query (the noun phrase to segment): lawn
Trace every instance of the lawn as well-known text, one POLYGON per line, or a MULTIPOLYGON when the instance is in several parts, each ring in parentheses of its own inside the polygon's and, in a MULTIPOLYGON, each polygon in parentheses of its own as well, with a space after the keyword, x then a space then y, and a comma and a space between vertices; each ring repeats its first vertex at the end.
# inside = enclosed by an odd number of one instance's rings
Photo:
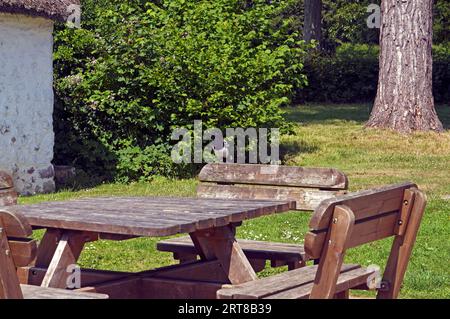
MULTIPOLYGON (((364 130, 363 123, 368 119, 369 105, 309 105, 287 109, 287 118, 296 123, 295 134, 283 137, 283 148, 289 165, 297 165, 313 167, 335 167, 345 172, 349 177, 351 191, 405 181, 415 181, 427 194, 429 202, 401 293, 401 298, 450 298, 450 131, 443 134, 422 133, 406 136, 387 131, 364 130)), ((80 266, 125 271, 137 271, 174 263, 170 254, 156 252, 155 247, 156 239, 135 239, 123 242, 111 242, 105 241, 89 244, 83 253, 80 262, 80 266)), ((74 192, 68 191, 19 199, 23 203, 33 203, 52 200, 63 200, 91 196, 118 195, 195 196, 196 180, 170 180, 156 177, 152 182, 127 185, 109 184, 74 192)), ((238 236, 242 238, 297 243, 302 243, 309 219, 310 213, 292 213, 261 218, 247 222, 239 229, 238 236)), ((391 240, 387 239, 350 250, 345 262, 357 262, 367 266, 372 264, 384 266, 390 247, 391 240)), ((442 106, 437 109, 446 128, 450 129, 450 106, 442 106)), ((262 276, 281 270, 267 269, 262 276)), ((355 295, 367 294, 356 291, 355 295)), ((37 238, 42 234, 37 232, 37 238)))

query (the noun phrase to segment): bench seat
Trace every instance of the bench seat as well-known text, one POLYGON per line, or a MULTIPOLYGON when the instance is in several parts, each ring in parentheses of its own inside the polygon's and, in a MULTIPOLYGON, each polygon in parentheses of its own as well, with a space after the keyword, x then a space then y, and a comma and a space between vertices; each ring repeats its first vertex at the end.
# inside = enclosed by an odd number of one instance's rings
MULTIPOLYGON (((305 252, 302 245, 283 243, 249 240, 239 239, 238 242, 247 257, 255 269, 255 271, 260 271, 264 269, 265 263, 266 260, 270 261, 272 267, 278 267, 288 265, 289 269, 295 269, 303 266, 306 258, 305 252)), ((159 251, 170 252, 174 253, 174 258, 184 262, 195 260, 197 257, 197 251, 192 241, 189 236, 184 236, 162 241, 157 244, 157 248, 159 251)))
POLYGON ((24 299, 108 299, 108 296, 104 294, 95 293, 79 292, 70 290, 50 288, 46 288, 38 286, 26 285, 20 285, 24 299))
MULTIPOLYGON (((217 293, 218 299, 307 299, 311 292, 319 265, 308 266, 273 276, 234 286, 230 285, 221 289, 217 293)), ((374 272, 357 265, 343 265, 336 286, 336 295, 346 292, 350 289, 366 284, 369 277, 374 272)))

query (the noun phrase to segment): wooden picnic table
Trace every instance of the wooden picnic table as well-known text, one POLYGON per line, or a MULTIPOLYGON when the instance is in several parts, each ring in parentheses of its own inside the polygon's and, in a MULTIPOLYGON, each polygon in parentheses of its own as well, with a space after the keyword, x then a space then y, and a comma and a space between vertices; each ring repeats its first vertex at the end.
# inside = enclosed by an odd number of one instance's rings
POLYGON ((235 238, 236 228, 245 220, 295 209, 295 201, 245 200, 151 197, 101 197, 18 206, 14 207, 27 218, 34 229, 47 229, 39 246, 35 265, 19 269, 19 276, 22 283, 58 288, 66 288, 70 274, 71 266, 75 265, 86 243, 102 239, 107 240, 123 240, 139 237, 158 237, 189 233, 200 255, 200 260, 192 263, 177 265, 136 273, 130 273, 83 269, 81 273, 82 290, 106 293, 112 298, 215 298, 217 290, 225 284, 238 284, 255 280, 257 277, 250 263, 235 238))

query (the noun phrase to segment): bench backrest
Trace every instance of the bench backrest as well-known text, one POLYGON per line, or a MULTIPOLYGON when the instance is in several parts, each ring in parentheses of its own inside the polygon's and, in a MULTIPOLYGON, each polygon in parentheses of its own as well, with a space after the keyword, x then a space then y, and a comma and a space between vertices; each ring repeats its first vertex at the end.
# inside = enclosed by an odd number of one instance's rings
POLYGON ((305 238, 305 252, 312 259, 319 259, 319 267, 311 298, 325 298, 334 296, 334 291, 345 253, 347 249, 389 237, 396 236, 386 266, 382 281, 382 286, 378 293, 378 298, 397 298, 424 211, 426 204, 426 197, 412 182, 384 187, 379 189, 363 191, 326 200, 317 207, 310 221, 310 229, 305 238))
POLYGON ((24 217, 13 208, 0 207, 0 299, 22 299, 23 297, 20 286, 19 280, 17 276, 17 267, 24 267, 29 265, 34 259, 36 255, 37 247, 36 241, 28 238, 32 235, 32 228, 24 217))
POLYGON ((345 174, 335 169, 321 168, 309 168, 288 166, 245 164, 208 164, 201 171, 199 175, 200 184, 197 189, 197 196, 203 198, 247 199, 276 200, 289 200, 296 201, 296 210, 314 210, 319 203, 338 194, 343 194, 348 188, 348 180, 345 174))
POLYGON ((10 175, 3 171, 0 171, 0 206, 5 206, 16 205, 17 203, 17 193, 14 189, 13 179, 10 175))

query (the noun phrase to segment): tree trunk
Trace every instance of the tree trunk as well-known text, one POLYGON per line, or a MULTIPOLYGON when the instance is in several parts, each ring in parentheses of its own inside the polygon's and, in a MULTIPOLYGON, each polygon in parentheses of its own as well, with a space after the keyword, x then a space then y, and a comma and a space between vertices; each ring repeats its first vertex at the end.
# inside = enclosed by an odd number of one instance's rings
POLYGON ((434 107, 434 100, 432 92, 432 23, 433 19, 432 12, 433 0, 382 0, 381 8, 382 22, 380 36, 380 66, 378 88, 376 98, 371 116, 366 126, 378 128, 389 128, 400 132, 407 133, 418 130, 425 131, 431 130, 440 132, 444 130, 442 124, 439 120, 434 107))
POLYGON ((322 39, 322 29, 321 31, 322 23, 322 0, 304 0, 304 38, 307 43, 314 39, 318 41, 319 45, 322 39))

